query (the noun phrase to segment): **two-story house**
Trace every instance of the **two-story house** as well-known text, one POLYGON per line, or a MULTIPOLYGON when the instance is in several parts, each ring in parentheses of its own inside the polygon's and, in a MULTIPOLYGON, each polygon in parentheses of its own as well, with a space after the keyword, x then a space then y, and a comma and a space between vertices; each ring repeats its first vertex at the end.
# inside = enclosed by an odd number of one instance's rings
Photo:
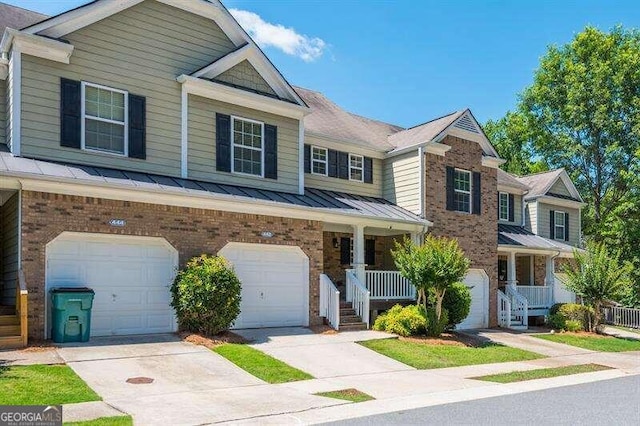
MULTIPOLYGON (((233 326, 240 328, 315 325, 324 321, 341 330, 366 327, 374 311, 415 298, 414 287, 396 272, 389 252, 396 240, 407 237, 419 242, 426 232, 458 238, 473 266, 465 280, 473 294, 472 312, 460 328, 488 327, 498 324, 501 297, 520 301, 516 284, 545 284, 532 278, 542 266, 549 279, 558 242, 542 228, 568 232, 570 245, 578 242, 580 198, 562 170, 548 187, 538 183, 545 175, 517 179, 500 171, 502 161, 468 109, 407 129, 346 112, 318 92, 291 86, 220 2, 189 0, 98 0, 50 18, 2 4, 0 26, 6 26, 0 44, 0 114, 0 324, 0 345, 25 345, 27 336, 38 339, 50 337, 51 319, 50 290, 57 287, 91 287, 95 292, 91 328, 93 336, 169 332, 177 330, 168 287, 178 267, 200 253, 220 254, 232 263, 242 283, 241 313, 233 326), (530 241, 532 237, 553 242, 553 250, 530 241), (508 296, 498 289, 502 281, 512 283, 508 296), (503 258, 507 259, 506 278, 501 275, 503 258)), ((560 256, 570 256, 564 247, 560 256)))

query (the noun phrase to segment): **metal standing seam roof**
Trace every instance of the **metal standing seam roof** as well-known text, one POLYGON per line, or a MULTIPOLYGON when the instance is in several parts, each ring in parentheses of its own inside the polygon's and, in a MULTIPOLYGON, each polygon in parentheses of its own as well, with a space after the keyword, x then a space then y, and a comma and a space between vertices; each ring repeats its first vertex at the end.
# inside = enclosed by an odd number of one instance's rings
POLYGON ((0 175, 11 175, 20 177, 73 179, 81 183, 96 183, 109 184, 123 188, 159 190, 165 192, 198 195, 223 195, 247 202, 259 200, 281 205, 297 206, 323 210, 333 213, 348 214, 422 224, 426 221, 413 213, 381 198, 363 196, 321 189, 305 188, 304 195, 220 183, 206 182, 145 173, 91 166, 58 163, 13 156, 6 152, 0 152, 0 175))
POLYGON ((520 226, 502 224, 498 224, 498 245, 503 245, 516 246, 535 249, 554 250, 571 253, 577 248, 568 244, 539 236, 520 226))

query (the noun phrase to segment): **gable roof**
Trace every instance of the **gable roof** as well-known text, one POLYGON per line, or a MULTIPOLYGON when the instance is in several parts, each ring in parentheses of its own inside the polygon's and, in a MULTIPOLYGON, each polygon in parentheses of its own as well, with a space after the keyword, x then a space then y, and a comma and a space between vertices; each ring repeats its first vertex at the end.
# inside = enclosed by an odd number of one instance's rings
POLYGON ((524 191, 529 191, 530 187, 521 182, 517 177, 503 170, 498 168, 497 171, 497 178, 498 186, 503 185, 508 187, 520 189, 524 191))
POLYGON ((352 143, 364 147, 383 151, 387 151, 393 148, 388 139, 389 135, 402 131, 402 127, 367 118, 347 112, 321 93, 316 91, 295 86, 295 89, 312 111, 304 119, 305 131, 314 134, 352 143))
POLYGON ((544 196, 548 196, 582 202, 583 200, 564 168, 560 168, 551 171, 528 175, 517 178, 520 182, 530 187, 530 190, 525 199, 532 199, 544 196), (568 190, 572 197, 561 196, 563 195, 549 193, 550 188, 559 180, 561 180, 568 190))
POLYGON ((397 133, 390 137, 389 141, 396 149, 400 149, 421 143, 431 141, 445 130, 467 110, 463 110, 461 111, 457 111, 429 121, 425 123, 412 127, 397 133))
POLYGON ((2 34, 6 28, 21 29, 27 26, 29 26, 42 21, 48 18, 48 16, 37 12, 0 2, 0 34, 2 34))

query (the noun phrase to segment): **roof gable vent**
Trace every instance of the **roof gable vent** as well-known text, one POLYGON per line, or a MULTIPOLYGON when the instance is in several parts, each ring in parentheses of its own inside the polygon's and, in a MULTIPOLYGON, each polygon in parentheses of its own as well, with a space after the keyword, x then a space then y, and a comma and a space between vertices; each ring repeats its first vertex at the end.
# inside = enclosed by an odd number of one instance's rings
POLYGON ((465 114, 457 120, 453 127, 463 130, 478 134, 481 134, 480 130, 473 119, 467 114, 465 114))

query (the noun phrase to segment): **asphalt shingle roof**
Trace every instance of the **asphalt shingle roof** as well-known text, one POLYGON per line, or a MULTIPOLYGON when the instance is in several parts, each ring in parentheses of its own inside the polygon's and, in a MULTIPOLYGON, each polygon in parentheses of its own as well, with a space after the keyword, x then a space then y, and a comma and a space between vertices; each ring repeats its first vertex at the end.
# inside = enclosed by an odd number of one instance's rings
POLYGON ((422 124, 397 133, 389 137, 389 142, 393 145, 395 149, 399 149, 430 141, 444 130, 463 114, 466 110, 462 110, 443 116, 422 124))
POLYGON ((518 178, 511 174, 498 168, 497 172, 497 176, 498 184, 500 184, 511 187, 519 188, 523 190, 529 190, 530 187, 521 182, 518 178))
POLYGON ((48 16, 43 14, 15 6, 0 2, 0 38, 7 27, 15 29, 21 29, 39 22, 48 18, 48 16))
POLYGON ((546 194, 548 190, 553 183, 562 173, 565 170, 562 168, 546 172, 519 177, 516 179, 530 188, 529 192, 525 198, 535 198, 546 194))

